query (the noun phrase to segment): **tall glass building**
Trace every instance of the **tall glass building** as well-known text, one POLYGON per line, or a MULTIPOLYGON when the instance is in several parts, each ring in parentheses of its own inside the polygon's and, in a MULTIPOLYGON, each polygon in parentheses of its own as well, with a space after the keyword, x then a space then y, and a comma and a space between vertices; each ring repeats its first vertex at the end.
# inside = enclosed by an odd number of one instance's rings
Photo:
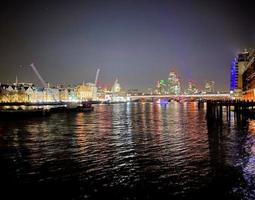
POLYGON ((180 81, 175 72, 171 71, 169 74, 168 83, 168 94, 170 94, 177 95, 181 93, 180 81))
POLYGON ((205 92, 208 94, 214 93, 215 91, 215 82, 211 80, 207 81, 206 80, 205 87, 205 92))
POLYGON ((230 90, 233 92, 234 96, 238 96, 239 98, 242 94, 243 86, 243 80, 242 76, 245 70, 249 60, 249 52, 246 50, 244 50, 244 51, 238 54, 236 58, 232 61, 230 71, 230 90))

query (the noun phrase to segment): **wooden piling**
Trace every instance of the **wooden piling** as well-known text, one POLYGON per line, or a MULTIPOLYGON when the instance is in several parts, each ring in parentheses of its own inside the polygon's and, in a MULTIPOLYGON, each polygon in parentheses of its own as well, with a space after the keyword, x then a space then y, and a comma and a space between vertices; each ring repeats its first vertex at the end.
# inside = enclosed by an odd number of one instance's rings
POLYGON ((255 111, 254 106, 255 108, 255 103, 254 101, 242 100, 224 100, 218 101, 208 100, 206 103, 207 107, 207 111, 206 116, 208 120, 212 120, 221 121, 223 120, 223 113, 225 109, 227 121, 230 121, 231 115, 231 108, 234 108, 235 118, 238 121, 245 119, 248 117, 252 116, 251 113, 252 115, 255 111))

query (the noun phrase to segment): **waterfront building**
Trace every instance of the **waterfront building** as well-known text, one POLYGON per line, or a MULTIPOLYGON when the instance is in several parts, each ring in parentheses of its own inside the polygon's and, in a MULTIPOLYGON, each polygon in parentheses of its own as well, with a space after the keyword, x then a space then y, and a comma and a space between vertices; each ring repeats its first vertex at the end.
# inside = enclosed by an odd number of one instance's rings
POLYGON ((242 76, 243 84, 243 93, 242 98, 248 100, 255 100, 255 55, 253 52, 250 57, 249 55, 249 61, 244 72, 242 76))
POLYGON ((57 88, 44 88, 44 96, 45 94, 44 99, 44 101, 49 102, 53 102, 57 101, 58 102, 60 101, 59 96, 60 96, 59 93, 59 89, 57 88))
POLYGON ((75 88, 75 92, 77 99, 82 101, 91 100, 93 99, 94 89, 94 87, 90 84, 86 84, 82 83, 84 84, 79 85, 75 88))
POLYGON ((95 84, 91 83, 82 84, 75 87, 70 86, 66 88, 64 86, 58 87, 60 86, 54 87, 49 87, 43 88, 36 87, 32 84, 15 83, 11 85, 7 84, 0 84, 0 102, 55 102, 66 101, 91 100, 95 100, 97 95, 97 89, 95 88, 95 84))
POLYGON ((241 97, 243 89, 243 78, 242 76, 245 70, 249 60, 249 51, 245 50, 244 51, 238 54, 236 58, 235 57, 231 64, 230 76, 230 86, 231 94, 232 92, 235 97, 241 97))
POLYGON ((30 87, 24 87, 24 85, 17 85, 13 84, 11 85, 5 84, 1 84, 0 86, 1 90, 0 95, 0 102, 26 102, 28 101, 28 97, 26 93, 26 90, 30 87))
POLYGON ((98 89, 95 83, 86 83, 86 84, 90 89, 92 92, 92 100, 97 100, 97 94, 98 96, 97 92, 98 94, 98 89))
POLYGON ((68 95, 68 101, 77 101, 76 90, 76 88, 71 86, 69 86, 67 87, 68 95))
POLYGON ((30 102, 44 102, 45 98, 44 100, 45 95, 44 88, 35 87, 34 89, 33 87, 33 93, 31 93, 30 102))
POLYGON ((34 89, 32 87, 28 87, 25 91, 25 93, 27 96, 27 100, 28 102, 32 102, 34 99, 33 100, 34 89))
POLYGON ((172 70, 169 74, 168 83, 167 82, 168 86, 168 94, 176 95, 180 94, 181 90, 179 77, 178 79, 177 74, 173 71, 172 70))
POLYGON ((59 88, 59 97, 60 101, 66 102, 64 101, 69 101, 69 97, 68 90, 67 88, 60 87, 62 88, 59 88))
POLYGON ((39 88, 34 86, 33 84, 15 83, 16 84, 8 85, 1 85, 0 102, 49 102, 60 101, 60 97, 59 90, 58 88, 39 88))
POLYGON ((206 80, 205 87, 205 92, 206 94, 210 94, 215 93, 215 82, 211 80, 207 81, 206 80))

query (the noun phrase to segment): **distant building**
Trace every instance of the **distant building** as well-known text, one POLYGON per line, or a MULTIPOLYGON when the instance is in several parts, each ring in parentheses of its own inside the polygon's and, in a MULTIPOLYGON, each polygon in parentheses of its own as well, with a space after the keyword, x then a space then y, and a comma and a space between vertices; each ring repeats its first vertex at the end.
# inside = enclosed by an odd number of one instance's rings
POLYGON ((136 88, 132 89, 128 89, 127 92, 127 93, 132 96, 138 95, 142 95, 142 92, 138 91, 140 90, 136 88))
POLYGON ((168 94, 177 95, 181 93, 180 81, 175 72, 171 71, 169 74, 168 83, 168 94))
POLYGON ((196 86, 191 80, 190 82, 189 80, 187 89, 185 93, 188 94, 195 94, 199 93, 199 91, 196 86))
POLYGON ((162 79, 162 80, 157 81, 156 85, 156 89, 155 89, 154 93, 157 94, 161 95, 169 93, 168 92, 167 85, 167 81, 166 81, 162 79))
POLYGON ((154 94, 160 94, 160 84, 158 80, 156 83, 155 91, 154 89, 154 94))
POLYGON ((210 81, 206 81, 205 86, 205 92, 206 94, 210 94, 215 93, 215 82, 211 80, 210 81))
POLYGON ((116 79, 112 87, 112 92, 115 93, 119 93, 121 90, 120 84, 118 83, 118 79, 116 79))

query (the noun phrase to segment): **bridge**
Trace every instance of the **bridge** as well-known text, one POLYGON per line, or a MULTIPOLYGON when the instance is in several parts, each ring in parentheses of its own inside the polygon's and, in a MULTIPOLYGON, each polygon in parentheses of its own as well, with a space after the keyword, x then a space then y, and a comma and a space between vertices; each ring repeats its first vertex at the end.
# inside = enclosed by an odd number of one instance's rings
POLYGON ((224 100, 222 99, 226 100, 231 98, 230 94, 228 93, 224 94, 190 94, 172 95, 132 95, 130 96, 131 100, 149 100, 162 99, 179 100, 183 99, 192 100, 224 100))

